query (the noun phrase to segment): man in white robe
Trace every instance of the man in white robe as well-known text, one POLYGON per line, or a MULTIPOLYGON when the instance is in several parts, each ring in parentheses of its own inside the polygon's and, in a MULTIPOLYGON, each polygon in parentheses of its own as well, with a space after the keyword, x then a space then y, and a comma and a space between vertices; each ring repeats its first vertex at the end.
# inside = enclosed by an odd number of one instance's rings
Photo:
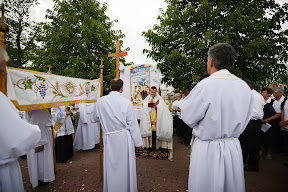
POLYGON ((150 93, 151 94, 147 96, 143 102, 143 108, 140 123, 140 128, 141 134, 143 141, 143 147, 144 147, 148 148, 152 146, 152 129, 150 117, 151 108, 149 106, 148 108, 148 103, 152 103, 151 99, 155 100, 159 100, 159 104, 156 106, 157 110, 156 133, 157 140, 156 141, 156 149, 160 147, 166 149, 170 151, 169 159, 172 159, 173 155, 173 119, 171 114, 165 102, 162 98, 157 92, 156 86, 155 88, 151 87, 150 93))
POLYGON ((189 127, 193 128, 193 135, 190 159, 190 164, 188 190, 190 192, 245 192, 245 185, 243 161, 241 147, 238 138, 245 128, 251 118, 253 103, 253 97, 250 89, 245 82, 228 71, 232 66, 236 59, 236 53, 233 47, 226 43, 220 43, 211 47, 208 52, 207 71, 210 76, 197 84, 186 98, 180 102, 181 113, 182 119, 189 127))
MULTIPOLYGON (((24 188, 22 178, 21 170, 17 159, 21 156, 24 155, 34 147, 40 139, 41 134, 38 126, 29 124, 20 118, 18 111, 10 100, 0 91, 0 156, 0 191, 7 192, 24 192, 24 188)), ((9 58, 6 51, 0 47, 0 72, 6 71, 6 62, 9 58)))
POLYGON ((56 122, 58 123, 62 123, 62 125, 58 131, 55 140, 55 146, 56 162, 59 163, 63 163, 67 160, 73 156, 73 140, 72 135, 74 132, 74 127, 70 116, 73 112, 71 110, 67 110, 67 106, 62 106, 58 107, 51 108, 52 122, 55 130, 55 126, 56 122))
POLYGON ((34 125, 38 125, 41 131, 41 140, 37 143, 36 148, 34 148, 27 153, 27 159, 28 169, 31 185, 32 183, 32 189, 42 184, 42 182, 51 182, 55 180, 54 170, 53 147, 53 140, 51 126, 52 126, 52 122, 50 113, 48 109, 38 110, 28 111, 25 113, 25 117, 28 122, 34 125))
POLYGON ((132 103, 121 95, 123 88, 123 81, 120 79, 113 79, 110 83, 110 88, 112 91, 106 96, 102 97, 96 102, 95 109, 95 115, 93 115, 93 122, 97 121, 101 123, 103 132, 104 152, 104 177, 103 192, 137 192, 136 160, 135 155, 135 147, 139 147, 143 145, 138 124, 132 104, 132 103))
POLYGON ((74 148, 81 150, 87 150, 95 148, 95 145, 99 143, 100 141, 100 131, 99 122, 92 122, 92 118, 93 114, 92 112, 95 105, 95 103, 82 103, 78 105, 80 117, 79 119, 75 137, 74 142, 74 148))
POLYGON ((38 126, 29 124, 20 118, 17 110, 11 101, 0 91, 0 124, 1 122, 0 131, 1 132, 0 137, 0 191, 7 192, 24 192, 21 170, 17 159, 21 156, 27 154, 28 151, 35 147, 40 139, 41 134, 38 126))

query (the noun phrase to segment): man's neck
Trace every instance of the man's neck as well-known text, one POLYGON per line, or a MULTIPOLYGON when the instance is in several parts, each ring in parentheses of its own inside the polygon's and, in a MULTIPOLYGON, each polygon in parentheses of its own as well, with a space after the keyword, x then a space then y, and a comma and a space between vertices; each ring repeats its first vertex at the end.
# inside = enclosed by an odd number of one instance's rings
POLYGON ((217 70, 219 69, 213 68, 210 70, 210 74, 208 75, 211 75, 216 72, 220 70, 217 70))

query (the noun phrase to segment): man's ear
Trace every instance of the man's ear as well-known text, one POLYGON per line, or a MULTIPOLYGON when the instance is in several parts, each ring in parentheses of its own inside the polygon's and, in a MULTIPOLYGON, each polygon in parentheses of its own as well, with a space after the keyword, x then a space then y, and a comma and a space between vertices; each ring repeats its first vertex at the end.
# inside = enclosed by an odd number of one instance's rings
POLYGON ((210 62, 210 66, 212 69, 215 65, 215 60, 212 58, 210 62))
POLYGON ((113 91, 111 87, 110 85, 110 90, 113 91))

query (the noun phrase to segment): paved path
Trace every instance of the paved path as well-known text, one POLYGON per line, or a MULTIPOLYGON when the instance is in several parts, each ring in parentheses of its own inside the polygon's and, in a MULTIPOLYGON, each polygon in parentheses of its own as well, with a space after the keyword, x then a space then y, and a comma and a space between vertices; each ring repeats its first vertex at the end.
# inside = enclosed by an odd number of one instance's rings
MULTIPOLYGON (((137 168, 138 190, 140 192, 147 192, 154 191, 165 192, 163 191, 176 192, 178 191, 183 192, 187 191, 188 179, 189 156, 190 147, 187 147, 180 143, 180 139, 178 137, 174 137, 174 157, 172 161, 166 160, 149 159, 145 158, 137 157, 137 168)), ((19 161, 21 167, 24 185, 25 190, 31 192, 83 191, 87 192, 98 191, 102 191, 102 182, 99 182, 99 152, 91 151, 75 151, 73 158, 65 164, 57 164, 57 168, 58 172, 56 176, 56 180, 49 184, 31 190, 26 160, 20 158, 19 161)), ((273 154, 273 160, 266 160, 265 158, 261 158, 260 165, 260 173, 245 172, 246 186, 246 192, 288 192, 288 168, 283 166, 283 164, 288 158, 279 154, 273 154)))

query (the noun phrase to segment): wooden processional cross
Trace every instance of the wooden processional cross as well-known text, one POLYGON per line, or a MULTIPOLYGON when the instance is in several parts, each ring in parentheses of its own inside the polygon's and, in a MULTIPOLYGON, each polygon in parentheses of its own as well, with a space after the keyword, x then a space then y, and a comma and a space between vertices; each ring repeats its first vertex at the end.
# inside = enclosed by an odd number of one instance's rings
POLYGON ((116 53, 110 53, 109 52, 108 57, 116 57, 116 78, 119 78, 119 66, 120 56, 124 56, 127 55, 127 52, 120 52, 120 42, 118 41, 116 41, 116 53))

